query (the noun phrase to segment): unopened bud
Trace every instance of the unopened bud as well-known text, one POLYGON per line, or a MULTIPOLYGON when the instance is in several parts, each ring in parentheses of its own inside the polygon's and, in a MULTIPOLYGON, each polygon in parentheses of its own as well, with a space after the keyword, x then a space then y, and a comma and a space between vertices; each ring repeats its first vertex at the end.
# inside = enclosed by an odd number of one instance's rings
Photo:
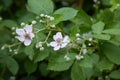
POLYGON ((32 24, 35 24, 38 23, 34 20, 33 19, 32 24))

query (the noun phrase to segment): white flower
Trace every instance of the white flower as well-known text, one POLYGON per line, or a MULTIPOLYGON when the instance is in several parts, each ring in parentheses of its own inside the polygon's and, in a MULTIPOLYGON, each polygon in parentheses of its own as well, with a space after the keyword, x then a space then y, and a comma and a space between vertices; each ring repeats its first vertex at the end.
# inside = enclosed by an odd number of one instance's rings
POLYGON ((33 39, 35 36, 33 32, 32 33, 33 30, 32 25, 24 25, 26 26, 22 29, 16 29, 16 33, 19 35, 16 37, 19 41, 24 42, 24 45, 27 46, 31 44, 32 37, 33 39))
POLYGON ((55 51, 61 49, 59 48, 63 48, 66 47, 69 42, 70 42, 70 40, 68 36, 65 36, 63 39, 61 32, 57 32, 56 35, 53 36, 53 39, 56 40, 52 42, 51 41, 50 46, 54 47, 54 49, 55 51))

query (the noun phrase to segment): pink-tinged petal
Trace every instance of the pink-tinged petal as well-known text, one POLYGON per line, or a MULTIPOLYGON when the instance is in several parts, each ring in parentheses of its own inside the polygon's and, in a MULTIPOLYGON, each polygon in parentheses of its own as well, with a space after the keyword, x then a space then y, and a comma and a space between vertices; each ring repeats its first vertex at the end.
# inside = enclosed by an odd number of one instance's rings
POLYGON ((26 39, 25 38, 24 36, 17 36, 19 37, 15 37, 20 41, 22 42, 26 39))
POLYGON ((60 45, 55 47, 54 46, 54 51, 56 51, 60 49, 60 45))
POLYGON ((56 35, 53 36, 53 39, 56 40, 59 38, 60 39, 62 39, 62 35, 61 32, 57 32, 56 35))
POLYGON ((31 33, 33 29, 32 26, 33 25, 26 25, 24 28, 27 33, 31 33))
POLYGON ((16 29, 16 33, 19 35, 25 35, 25 33, 24 29, 16 29))
POLYGON ((58 45, 57 42, 54 41, 50 43, 50 46, 55 47, 58 45))
POLYGON ((31 44, 31 40, 29 39, 25 39, 24 44, 25 46, 29 46, 31 44))
POLYGON ((29 35, 31 39, 35 37, 36 36, 32 33, 29 33, 29 35))
POLYGON ((70 40, 69 36, 65 36, 63 40, 63 42, 68 43, 70 42, 70 40))
POLYGON ((64 43, 61 45, 61 49, 62 48, 66 47, 68 43, 64 43))

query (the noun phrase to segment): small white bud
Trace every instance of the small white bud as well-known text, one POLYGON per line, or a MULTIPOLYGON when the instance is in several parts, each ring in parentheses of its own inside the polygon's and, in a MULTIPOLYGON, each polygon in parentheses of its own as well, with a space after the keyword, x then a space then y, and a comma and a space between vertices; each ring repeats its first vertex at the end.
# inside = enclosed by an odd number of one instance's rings
POLYGON ((77 60, 80 60, 84 58, 84 57, 80 55, 77 55, 75 56, 77 60))
POLYGON ((50 20, 53 21, 54 19, 54 17, 50 17, 50 20))
POLYGON ((119 8, 120 4, 116 4, 117 8, 118 6, 119 8))
POLYGON ((12 52, 12 49, 9 49, 9 52, 12 52))
POLYGON ((44 47, 40 47, 40 51, 43 51, 44 49, 44 47))
POLYGON ((50 25, 50 27, 55 28, 55 25, 50 25))
POLYGON ((32 24, 35 24, 38 23, 34 20, 33 19, 32 24))
POLYGON ((25 26, 25 23, 23 22, 19 25, 24 26, 25 26))
POLYGON ((15 35, 15 32, 12 32, 13 35, 15 35))
POLYGON ((70 57, 67 56, 69 55, 66 55, 63 57, 67 60, 65 61, 70 61, 70 57))
POLYGON ((47 18, 50 18, 50 16, 47 16, 47 18))
POLYGON ((47 15, 43 15, 47 18, 49 16, 47 15))
POLYGON ((41 18, 42 17, 46 16, 44 14, 40 14, 41 18))
POLYGON ((100 1, 98 1, 97 4, 100 4, 100 1))
POLYGON ((93 44, 89 43, 88 42, 88 46, 91 46, 93 44))
POLYGON ((47 43, 47 46, 50 47, 50 44, 47 43))
POLYGON ((12 27, 12 30, 15 30, 15 27, 12 27))
POLYGON ((44 23, 44 21, 42 20, 38 21, 41 23, 44 23))
POLYGON ((39 19, 41 17, 37 16, 36 15, 36 19, 39 19))
POLYGON ((36 42, 36 48, 38 48, 42 47, 42 42, 38 42, 37 44, 36 42))
POLYGON ((98 0, 92 0, 96 3, 98 0))
POLYGON ((82 51, 84 55, 85 54, 88 52, 87 49, 83 49, 82 51))
POLYGON ((2 19, 2 17, 0 17, 0 22, 2 19))
POLYGON ((4 50, 5 48, 5 46, 3 46, 2 45, 1 50, 4 50))
POLYGON ((75 39, 78 41, 82 39, 80 38, 75 39))
POLYGON ((76 37, 80 37, 80 34, 78 33, 76 33, 76 37))
POLYGON ((89 38, 89 41, 92 41, 93 39, 94 38, 89 38))

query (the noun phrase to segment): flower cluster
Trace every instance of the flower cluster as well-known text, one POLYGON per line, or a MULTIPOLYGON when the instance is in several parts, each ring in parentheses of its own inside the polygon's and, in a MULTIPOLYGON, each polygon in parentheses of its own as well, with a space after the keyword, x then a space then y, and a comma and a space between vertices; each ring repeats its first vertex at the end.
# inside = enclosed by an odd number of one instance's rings
MULTIPOLYGON (((35 17, 37 18, 33 20, 29 26, 29 24, 25 24, 23 21, 20 26, 24 28, 17 28, 16 31, 15 29, 13 26, 14 29, 11 30, 14 30, 15 30, 15 31, 17 35, 16 37, 20 42, 24 43, 25 46, 29 46, 32 42, 32 39, 35 38, 36 42, 36 43, 35 47, 41 51, 45 49, 45 48, 43 47, 45 43, 49 48, 49 46, 53 47, 53 50, 56 51, 60 50, 61 49, 66 48, 67 53, 64 57, 64 58, 66 61, 70 61, 72 59, 69 56, 69 50, 73 48, 74 48, 78 49, 79 53, 74 56, 77 59, 75 60, 79 60, 83 59, 85 54, 88 53, 88 47, 92 45, 93 44, 92 41, 93 41, 92 34, 91 32, 86 33, 82 34, 76 33, 76 39, 72 41, 68 35, 64 35, 64 36, 62 35, 63 33, 64 32, 57 27, 55 29, 55 26, 52 21, 54 21, 54 17, 47 15, 43 14, 39 14, 41 15, 35 17), (42 40, 38 40, 38 37, 42 37, 39 35, 39 36, 37 35, 41 33, 40 32, 44 31, 45 29, 47 33, 48 33, 45 39, 46 40, 40 41, 42 40), (45 24, 44 28, 39 28, 37 27, 36 29, 35 25, 38 23, 45 24), (53 36, 53 41, 50 41, 49 39, 51 35, 52 31, 57 33, 54 35, 53 36), (49 40, 50 42, 47 41, 49 40)), ((19 49, 16 49, 12 51, 16 52, 14 53, 17 54, 18 50, 19 49)), ((11 52, 12 50, 9 46, 9 51, 11 52)), ((4 49, 4 47, 1 48, 4 49)), ((34 42, 33 45, 35 42, 34 40, 34 42)), ((18 43, 17 45, 19 45, 18 43)))
POLYGON ((77 60, 80 60, 84 58, 84 56, 83 55, 85 55, 89 51, 87 50, 86 41, 87 41, 87 45, 90 46, 92 45, 92 40, 94 39, 92 38, 92 33, 91 32, 85 33, 81 35, 81 34, 78 33, 76 34, 76 42, 77 42, 77 44, 80 44, 81 45, 80 52, 78 55, 76 55, 76 58, 77 60), (82 54, 83 54, 83 55, 82 54))

